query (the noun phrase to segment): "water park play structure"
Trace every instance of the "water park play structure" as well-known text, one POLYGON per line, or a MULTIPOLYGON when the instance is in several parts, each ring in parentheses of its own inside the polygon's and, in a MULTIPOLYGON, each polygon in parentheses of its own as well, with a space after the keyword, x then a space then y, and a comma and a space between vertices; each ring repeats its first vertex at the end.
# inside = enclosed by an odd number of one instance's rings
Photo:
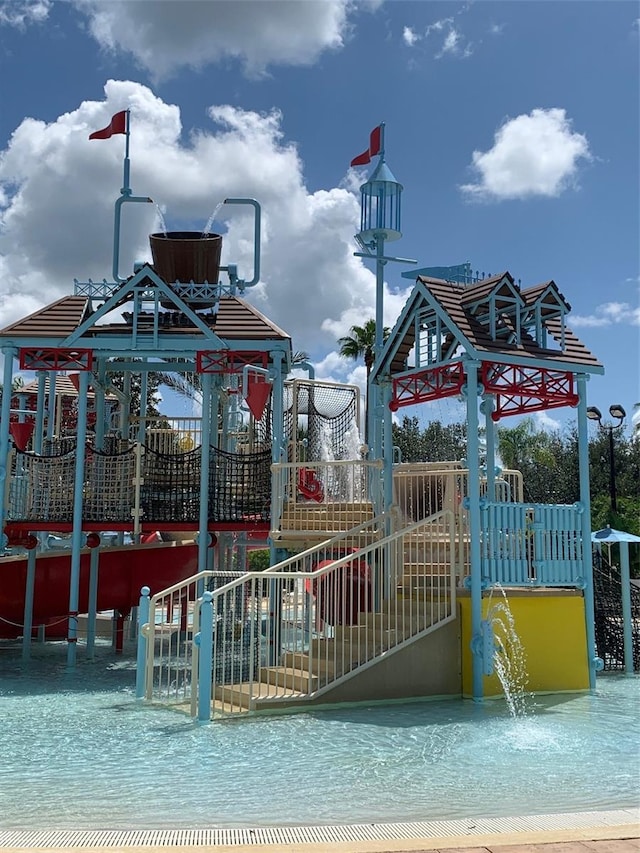
POLYGON ((382 339, 383 274, 388 263, 416 263, 387 255, 386 243, 400 239, 401 187, 386 164, 382 140, 378 164, 361 188, 360 256, 376 266, 376 340, 368 393, 368 447, 360 443, 358 391, 353 387, 316 381, 310 364, 301 365, 308 378, 294 380, 291 338, 243 297, 260 278, 261 205, 251 198, 227 198, 224 205, 250 207, 254 221, 254 266, 251 280, 241 279, 236 264, 220 265, 221 237, 208 232, 161 232, 151 235, 152 262, 136 263, 131 275, 120 276, 119 247, 121 206, 152 201, 131 194, 127 147, 124 188, 116 202, 112 281, 75 281, 75 292, 0 330, 5 389, 11 389, 15 362, 38 377, 31 388, 3 394, 0 431, 0 525, 6 545, 24 549, 26 556, 0 558, 0 614, 2 630, 23 635, 26 655, 35 627, 65 620, 68 666, 76 663, 79 613, 87 611, 90 646, 99 609, 138 610, 138 697, 184 705, 199 719, 321 704, 448 695, 481 698, 502 690, 493 666, 499 645, 493 618, 496 590, 506 590, 526 655, 530 690, 557 691, 593 689, 600 662, 595 639, 587 441, 586 388, 588 376, 604 369, 567 326, 570 305, 552 280, 525 290, 508 274, 472 277, 470 267, 412 269, 413 289, 386 343, 382 339), (520 474, 496 467, 494 426, 502 417, 564 406, 577 407, 580 502, 569 506, 524 503, 520 474), (468 459, 446 463, 394 463, 391 433, 393 411, 454 396, 466 401, 468 459), (146 401, 149 373, 173 372, 197 390, 203 416, 188 423, 131 410, 132 386, 146 401), (270 568, 261 573, 247 571, 250 548, 270 547, 270 568), (51 556, 43 551, 50 532, 70 534, 70 553, 51 556), (133 540, 127 546, 105 544, 105 531, 133 540), (173 542, 146 543, 156 532, 172 534, 173 542), (76 390, 70 401, 59 389, 68 380, 76 390), (482 425, 487 433, 484 455, 478 435, 482 425))

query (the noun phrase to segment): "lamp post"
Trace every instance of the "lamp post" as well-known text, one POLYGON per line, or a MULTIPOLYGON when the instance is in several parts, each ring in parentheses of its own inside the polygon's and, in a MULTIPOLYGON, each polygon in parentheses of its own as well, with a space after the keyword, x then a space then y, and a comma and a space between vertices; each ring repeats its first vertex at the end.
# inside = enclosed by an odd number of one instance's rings
POLYGON ((609 445, 610 496, 611 508, 612 513, 617 513, 616 483, 614 450, 613 431, 621 426, 626 414, 624 408, 619 404, 612 404, 609 409, 610 416, 618 421, 615 423, 610 423, 604 424, 602 421, 602 415, 599 409, 594 406, 587 408, 587 418, 597 421, 600 427, 608 431, 609 445))

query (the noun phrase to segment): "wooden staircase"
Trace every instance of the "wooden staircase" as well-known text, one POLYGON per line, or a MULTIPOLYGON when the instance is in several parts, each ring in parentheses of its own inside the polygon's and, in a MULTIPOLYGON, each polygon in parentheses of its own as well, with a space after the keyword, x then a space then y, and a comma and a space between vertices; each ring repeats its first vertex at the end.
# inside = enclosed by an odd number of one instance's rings
POLYGON ((297 502, 289 501, 284 504, 278 530, 272 531, 272 536, 280 541, 299 540, 321 540, 342 532, 346 532, 374 518, 373 504, 368 501, 318 503, 311 501, 297 502))
POLYGON ((425 583, 419 598, 405 598, 401 592, 393 599, 383 602, 379 612, 360 613, 356 625, 335 626, 333 636, 312 638, 307 652, 284 652, 281 665, 261 667, 255 684, 243 683, 216 686, 214 696, 214 707, 219 711, 232 706, 246 711, 277 706, 283 708, 308 700, 311 694, 379 657, 392 652, 408 641, 419 636, 434 624, 448 616, 448 601, 442 598, 438 587, 432 596, 425 592, 425 583))

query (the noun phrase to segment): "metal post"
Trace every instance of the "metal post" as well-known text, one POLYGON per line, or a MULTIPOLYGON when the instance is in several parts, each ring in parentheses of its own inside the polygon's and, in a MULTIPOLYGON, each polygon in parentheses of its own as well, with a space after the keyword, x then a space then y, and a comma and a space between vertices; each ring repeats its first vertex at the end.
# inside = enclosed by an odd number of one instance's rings
POLYGON ((150 608, 150 589, 147 585, 141 588, 141 594, 138 607, 138 628, 137 647, 136 670, 136 699, 141 699, 145 697, 146 679, 146 653, 147 639, 146 632, 142 627, 149 622, 150 608))
POLYGON ((634 671, 632 626, 632 615, 630 585, 629 544, 626 540, 619 542, 620 552, 621 593, 622 603, 623 629, 623 640, 625 673, 629 675, 633 675, 634 671))
POLYGON ((87 636, 87 659, 93 660, 94 655, 96 632, 97 608, 98 575, 99 561, 99 548, 92 548, 90 555, 90 567, 88 597, 87 636))
POLYGON ((487 484, 486 493, 488 500, 492 502, 496 500, 495 475, 496 477, 495 450, 495 425, 491 415, 495 409, 492 395, 485 395, 479 409, 485 416, 486 444, 486 476, 487 484))
POLYGON ((71 668, 75 667, 77 654, 77 635, 80 577, 82 539, 83 535, 82 529, 83 493, 86 436, 87 432, 87 415, 88 371, 81 371, 79 377, 76 458, 74 489, 72 540, 71 568, 69 598, 67 664, 71 668))
POLYGON ((10 403, 11 405, 13 370, 13 361, 15 354, 15 349, 11 347, 1 347, 4 356, 3 387, 2 402, 0 412, 0 553, 5 549, 7 542, 4 532, 5 510, 5 489, 7 480, 10 475, 7 469, 9 449, 10 403))
POLYGON ((34 594, 36 570, 36 549, 28 550, 27 561, 27 573, 25 587, 25 596, 23 622, 22 660, 28 660, 30 656, 32 638, 34 594))
POLYGON ((202 403, 202 418, 200 492, 198 550, 198 573, 207 570, 208 552, 210 537, 208 530, 209 478, 211 425, 210 410, 212 377, 210 373, 202 373, 201 377, 202 403))
POLYGON ((615 466, 614 443, 613 432, 614 428, 613 425, 608 425, 609 441, 609 455, 610 477, 610 493, 611 509, 612 513, 617 513, 616 477, 615 466))
POLYGON ((577 378, 578 403, 577 414, 579 472, 579 477, 582 530, 584 593, 587 651, 590 689, 595 689, 596 673, 599 663, 596 658, 594 594, 592 555, 591 546, 590 496, 587 409, 586 405, 587 399, 586 387, 587 375, 578 373, 577 378))
POLYGON ((199 655, 199 664, 197 676, 198 680, 198 721, 203 722, 209 722, 211 718, 213 661, 212 649, 213 645, 213 593, 208 591, 203 594, 200 610, 199 655))
POLYGON ((482 656, 482 587, 480 538, 481 534, 480 501, 479 441, 478 430, 479 425, 478 412, 478 383, 477 372, 480 364, 475 361, 465 362, 466 386, 468 490, 470 541, 470 556, 472 636, 471 640, 473 676, 473 699, 478 700, 483 699, 483 674, 484 664, 482 656))

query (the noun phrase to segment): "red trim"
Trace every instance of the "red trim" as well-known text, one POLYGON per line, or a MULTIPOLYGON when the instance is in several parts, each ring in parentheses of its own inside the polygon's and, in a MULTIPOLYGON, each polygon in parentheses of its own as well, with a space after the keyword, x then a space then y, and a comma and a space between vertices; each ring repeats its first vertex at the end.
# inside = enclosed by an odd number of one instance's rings
POLYGON ((444 398, 460 394, 465 380, 462 362, 443 365, 426 370, 393 379, 393 397, 389 405, 392 412, 401 407, 444 398))
POLYGON ((219 351, 196 351, 196 373, 227 374, 234 374, 241 373, 243 368, 248 365, 266 368, 268 363, 268 353, 261 351, 242 351, 223 350, 219 351))
POLYGON ((496 408, 492 415, 492 420, 497 421, 506 416, 530 413, 568 406, 575 407, 578 403, 578 396, 574 389, 574 374, 570 371, 564 371, 488 362, 482 362, 480 380, 485 393, 496 394, 496 408))
POLYGON ((20 369, 33 370, 62 371, 62 370, 91 371, 93 364, 93 351, 89 349, 43 348, 19 348, 19 363, 20 369))

